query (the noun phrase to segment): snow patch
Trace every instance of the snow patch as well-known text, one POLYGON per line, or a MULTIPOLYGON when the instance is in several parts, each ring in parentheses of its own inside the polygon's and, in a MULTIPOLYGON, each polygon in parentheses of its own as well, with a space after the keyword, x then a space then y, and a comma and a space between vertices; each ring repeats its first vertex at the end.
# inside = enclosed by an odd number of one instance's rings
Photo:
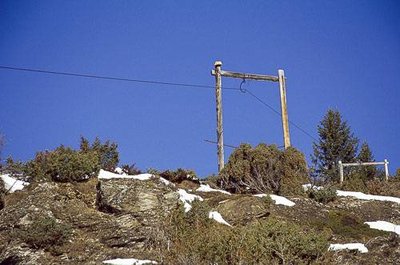
POLYGON ((275 204, 279 204, 291 207, 295 205, 295 203, 284 197, 276 195, 271 194, 271 196, 270 194, 271 199, 275 201, 275 204))
POLYGON ((116 167, 114 171, 116 173, 122 175, 127 175, 123 170, 122 168, 118 167, 116 167))
POLYGON ((392 223, 384 221, 374 221, 372 222, 365 222, 365 224, 369 225, 370 228, 384 231, 393 232, 399 235, 400 235, 400 225, 396 225, 392 223))
POLYGON ((185 191, 187 190, 182 189, 178 189, 178 193, 180 197, 179 199, 184 203, 184 206, 185 212, 191 211, 189 210, 193 207, 189 204, 191 203, 196 199, 203 201, 203 198, 199 196, 194 194, 190 194, 185 191))
POLYGON ((357 250, 362 253, 367 253, 368 251, 364 244, 360 243, 348 243, 346 244, 330 244, 329 249, 331 251, 335 251, 347 249, 352 250, 357 250))
POLYGON ((101 169, 98 176, 98 179, 127 179, 144 180, 148 180, 154 177, 154 175, 146 173, 145 174, 133 175, 122 175, 115 173, 114 173, 101 169))
POLYGON ((6 175, 0 175, 0 178, 3 180, 4 184, 4 188, 11 193, 16 191, 18 190, 22 190, 24 187, 29 185, 29 183, 24 181, 18 180, 15 178, 9 176, 9 174, 4 174, 6 175))
POLYGON ((219 192, 230 195, 232 194, 224 190, 216 189, 212 188, 207 184, 200 184, 200 187, 195 191, 204 192, 219 192))
POLYGON ((140 260, 132 258, 130 259, 125 259, 117 258, 119 259, 107 260, 102 262, 106 264, 121 265, 136 265, 153 264, 157 264, 157 262, 156 261, 146 260, 140 260))
POLYGON ((165 185, 169 186, 170 185, 175 186, 175 184, 162 177, 159 177, 160 181, 164 183, 165 185))
MULTIPOLYGON (((295 205, 295 203, 286 198, 285 197, 272 194, 270 195, 269 195, 272 200, 274 200, 275 204, 278 205, 283 205, 291 207, 295 205)), ((256 194, 255 197, 260 197, 260 198, 268 196, 267 194, 256 194)))
POLYGON ((307 191, 312 188, 314 190, 320 190, 324 188, 320 186, 315 186, 309 183, 310 184, 306 184, 302 185, 304 191, 307 191))
MULTIPOLYGON (((361 192, 347 191, 337 190, 337 196, 348 197, 354 197, 358 199, 365 200, 369 200, 386 201, 398 203, 400 204, 400 198, 398 197, 385 196, 377 195, 366 194, 361 192)), ((311 188, 315 190, 319 190, 323 189, 323 187, 317 186, 312 186, 312 184, 305 184, 303 185, 302 186, 304 191, 306 191, 310 189, 311 188)))
POLYGON ((229 224, 229 223, 225 221, 219 212, 215 211, 210 211, 209 214, 209 218, 212 219, 213 219, 219 223, 224 224, 231 227, 233 226, 229 224))
POLYGON ((400 198, 396 197, 387 196, 375 195, 365 194, 361 192, 346 191, 338 190, 337 191, 337 195, 339 196, 350 197, 354 197, 358 199, 365 200, 369 200, 388 201, 398 203, 400 204, 400 198))

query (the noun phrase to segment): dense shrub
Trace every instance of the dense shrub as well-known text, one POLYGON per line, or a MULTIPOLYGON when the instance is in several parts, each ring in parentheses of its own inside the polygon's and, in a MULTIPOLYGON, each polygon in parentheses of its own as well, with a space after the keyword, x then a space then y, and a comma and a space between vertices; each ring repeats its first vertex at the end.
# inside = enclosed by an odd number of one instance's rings
POLYGON ((70 226, 63 224, 57 222, 55 218, 49 217, 40 217, 34 220, 33 220, 32 224, 25 228, 17 229, 13 232, 16 233, 15 237, 21 239, 31 247, 37 249, 44 249, 46 250, 54 246, 61 245, 67 241, 71 234, 72 230, 70 226))
POLYGON ((326 231, 327 229, 333 232, 334 234, 348 238, 359 239, 366 239, 373 238, 379 236, 385 235, 388 233, 383 231, 372 229, 358 216, 354 214, 341 210, 330 210, 326 219, 320 219, 310 220, 310 224, 318 229, 322 231, 326 231))
MULTIPOLYGON (((119 162, 119 154, 117 150, 117 144, 106 141, 103 145, 97 137, 91 145, 86 138, 81 137, 80 150, 74 150, 68 147, 61 146, 52 151, 47 151, 38 152, 32 160, 26 163, 16 162, 9 158, 5 167, 6 173, 11 173, 16 175, 20 178, 29 176, 31 181, 48 181, 50 180, 62 182, 66 182, 83 181, 88 179, 97 175, 100 168, 113 171, 119 162)), ((133 170, 132 167, 127 169, 133 170)))
POLYGON ((69 148, 60 147, 53 151, 50 155, 48 166, 49 168, 49 174, 53 180, 62 182, 81 181, 86 180, 97 175, 100 168, 98 158, 94 152, 82 152, 73 150, 69 148))
POLYGON ((352 191, 367 192, 368 192, 368 189, 366 183, 366 178, 357 170, 355 170, 349 173, 345 178, 340 188, 344 190, 352 191))
POLYGON ((389 178, 389 181, 378 180, 370 181, 366 183, 368 193, 378 195, 392 196, 396 197, 400 197, 400 180, 399 176, 394 178, 389 178))
POLYGON ((328 203, 337 199, 337 193, 335 188, 329 187, 330 188, 318 189, 309 189, 308 193, 309 197, 321 203, 328 203))
POLYGON ((119 162, 119 153, 117 149, 118 145, 115 143, 108 140, 102 143, 98 137, 95 138, 94 142, 90 145, 89 141, 85 138, 81 136, 80 149, 82 153, 88 153, 95 152, 98 156, 99 162, 100 160, 100 165, 102 169, 110 171, 114 171, 117 166, 119 162))
POLYGON ((125 164, 121 166, 122 171, 127 174, 130 175, 137 175, 142 173, 142 171, 136 167, 136 164, 130 164, 132 165, 125 164))
POLYGON ((197 178, 196 174, 193 170, 189 170, 180 168, 174 171, 170 170, 168 170, 164 171, 160 173, 158 173, 159 176, 164 178, 174 183, 181 183, 181 182, 186 180, 190 181, 199 182, 198 178, 197 178))
POLYGON ((14 177, 19 177, 24 175, 26 168, 26 164, 20 161, 14 161, 14 160, 11 156, 6 159, 6 163, 5 164, 2 168, 2 173, 9 174, 13 176, 14 177))
POLYGON ((202 181, 202 182, 207 184, 211 186, 212 188, 216 188, 220 186, 221 186, 220 181, 220 179, 218 175, 211 174, 213 175, 208 176, 203 180, 202 181))
POLYGON ((223 189, 236 193, 272 192, 279 194, 302 194, 301 185, 308 181, 307 165, 303 154, 292 147, 283 151, 279 150, 275 145, 260 144, 254 148, 247 144, 243 144, 232 153, 227 164, 220 174, 218 181, 223 189))
POLYGON ((83 152, 74 150, 68 147, 61 146, 53 151, 46 151, 37 153, 34 159, 28 162, 26 166, 26 174, 30 176, 36 181, 45 180, 51 180, 63 182, 83 181, 88 179, 97 175, 100 167, 98 156, 95 152, 83 152))
POLYGON ((255 222, 246 226, 230 227, 215 222, 207 218, 209 208, 202 203, 194 204, 192 210, 185 214, 181 208, 173 212, 169 219, 167 237, 171 245, 169 252, 166 247, 161 259, 167 264, 306 264, 318 259, 327 249, 327 236, 323 233, 318 234, 311 230, 306 231, 294 224, 271 219, 255 222))

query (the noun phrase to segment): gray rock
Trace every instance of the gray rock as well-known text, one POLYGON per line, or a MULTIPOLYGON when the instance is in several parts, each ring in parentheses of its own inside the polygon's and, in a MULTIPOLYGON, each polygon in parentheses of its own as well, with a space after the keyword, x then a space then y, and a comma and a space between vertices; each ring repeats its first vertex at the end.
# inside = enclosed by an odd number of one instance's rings
POLYGON ((178 203, 178 196, 173 187, 166 185, 156 178, 146 181, 126 179, 99 180, 95 179, 82 183, 56 183, 52 182, 35 184, 30 185, 27 189, 6 196, 6 207, 0 210, 0 264, 101 264, 105 260, 117 257, 132 257, 144 259, 154 259, 155 255, 153 245, 157 240, 157 232, 163 225, 164 218, 178 203), (47 217, 55 219, 57 223, 64 224, 71 228, 71 235, 66 242, 43 249, 34 248, 25 242, 20 232, 31 229, 32 223, 40 217, 47 217))
POLYGON ((130 216, 145 226, 156 225, 162 221, 165 217, 177 204, 179 196, 170 186, 167 186, 156 179, 146 181, 129 179, 113 179, 109 180, 100 180, 97 186, 97 206, 100 211, 111 214, 120 215, 126 215, 130 216))

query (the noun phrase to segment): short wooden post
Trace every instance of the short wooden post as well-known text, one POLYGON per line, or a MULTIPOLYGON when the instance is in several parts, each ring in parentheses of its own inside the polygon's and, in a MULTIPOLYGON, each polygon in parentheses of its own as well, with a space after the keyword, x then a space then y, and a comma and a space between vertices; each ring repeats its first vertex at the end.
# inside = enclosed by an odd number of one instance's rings
POLYGON ((286 96, 286 89, 284 72, 285 71, 280 69, 279 71, 278 69, 278 74, 280 90, 281 108, 282 123, 284 140, 284 148, 286 149, 291 146, 290 140, 289 127, 286 96))
POLYGON ((388 165, 389 163, 387 159, 384 159, 385 176, 385 180, 388 181, 389 175, 388 165))
POLYGON ((340 178, 340 184, 342 184, 344 180, 343 166, 342 161, 338 161, 339 168, 340 178))
POLYGON ((221 70, 222 62, 220 61, 215 61, 214 65, 215 69, 216 91, 216 101, 217 123, 217 144, 218 166, 218 172, 221 172, 224 167, 224 152, 223 135, 223 131, 222 104, 222 91, 221 70))

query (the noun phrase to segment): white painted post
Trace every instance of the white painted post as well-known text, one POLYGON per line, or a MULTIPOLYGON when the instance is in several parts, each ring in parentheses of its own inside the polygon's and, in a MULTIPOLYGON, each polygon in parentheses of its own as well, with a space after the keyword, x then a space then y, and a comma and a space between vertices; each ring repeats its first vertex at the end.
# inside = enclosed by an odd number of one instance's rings
POLYGON ((389 163, 387 159, 384 159, 385 176, 385 180, 388 181, 389 174, 388 165, 389 163))
POLYGON ((339 166, 340 178, 340 184, 342 184, 344 180, 343 165, 341 160, 339 161, 338 162, 339 166))

